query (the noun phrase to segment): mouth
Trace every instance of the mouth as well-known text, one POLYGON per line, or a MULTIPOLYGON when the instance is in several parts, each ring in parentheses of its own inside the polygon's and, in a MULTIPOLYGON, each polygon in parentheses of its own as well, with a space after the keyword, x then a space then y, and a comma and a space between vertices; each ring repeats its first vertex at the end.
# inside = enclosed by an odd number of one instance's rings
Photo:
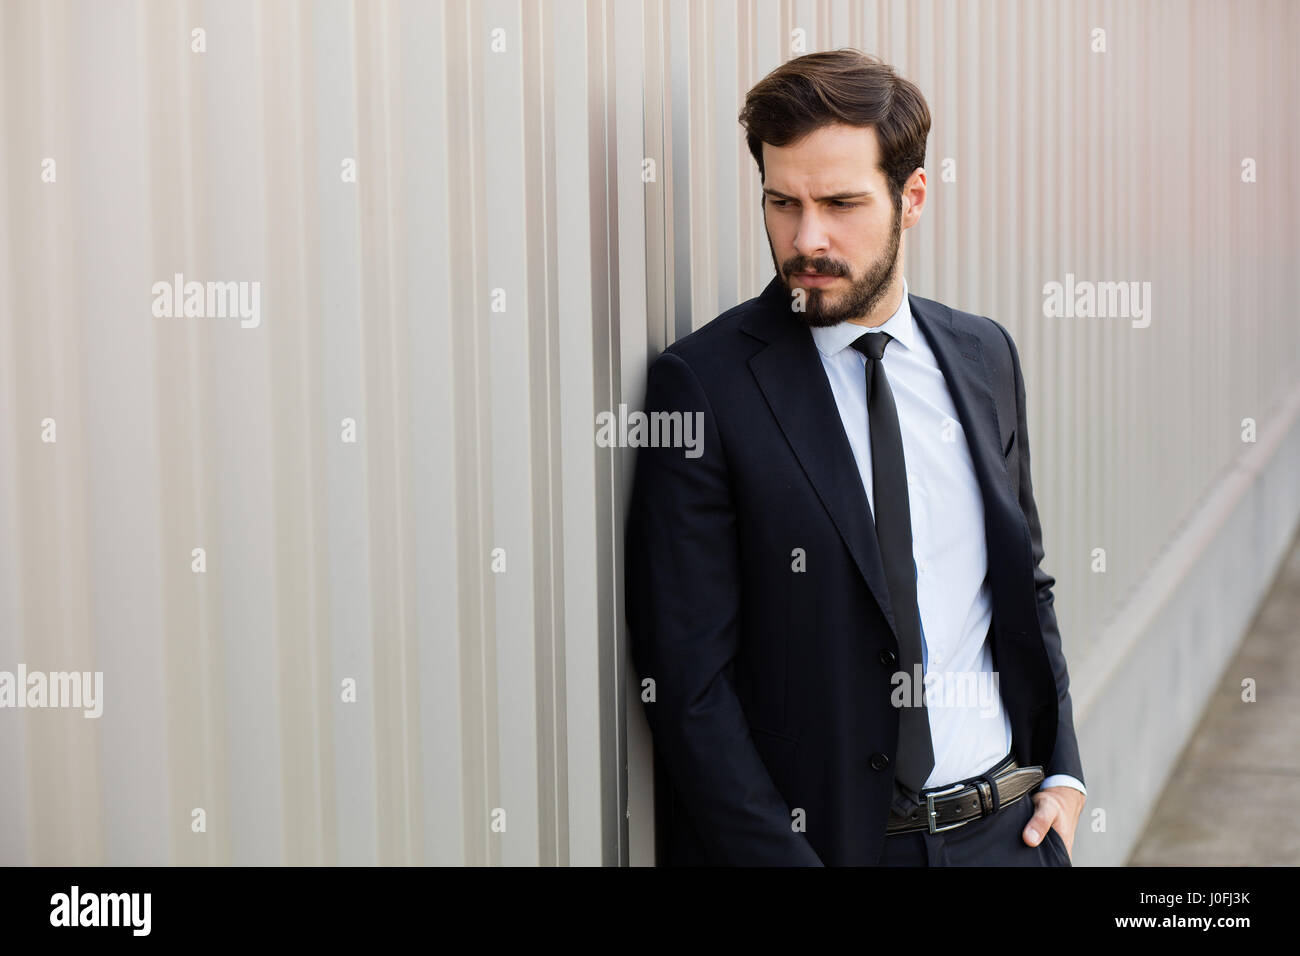
POLYGON ((837 280, 838 276, 815 273, 803 272, 793 275, 796 281, 816 287, 827 285, 837 280))

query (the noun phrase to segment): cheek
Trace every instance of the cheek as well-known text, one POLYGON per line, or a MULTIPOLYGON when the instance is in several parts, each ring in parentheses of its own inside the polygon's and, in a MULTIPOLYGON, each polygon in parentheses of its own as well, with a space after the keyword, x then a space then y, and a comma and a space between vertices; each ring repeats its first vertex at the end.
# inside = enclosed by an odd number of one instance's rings
POLYGON ((782 257, 790 255, 793 249, 795 234, 783 217, 777 216, 771 216, 766 219, 766 228, 772 244, 782 257))
POLYGON ((862 235, 873 243, 886 238, 889 222, 888 217, 881 216, 876 209, 864 214, 858 218, 857 225, 862 235))
POLYGON ((881 255, 889 245, 891 220, 871 216, 862 218, 847 240, 852 243, 857 259, 873 259, 881 255))

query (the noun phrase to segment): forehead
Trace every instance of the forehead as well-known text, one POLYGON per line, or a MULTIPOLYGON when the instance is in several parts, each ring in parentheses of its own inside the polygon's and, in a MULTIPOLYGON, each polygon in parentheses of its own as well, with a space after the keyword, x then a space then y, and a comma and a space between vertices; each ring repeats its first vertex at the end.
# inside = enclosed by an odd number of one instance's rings
POLYGON ((841 189, 845 190, 880 184, 883 180, 878 161, 878 146, 874 127, 856 127, 837 123, 817 129, 800 140, 780 148, 763 143, 765 186, 785 192, 791 192, 799 187, 841 189))

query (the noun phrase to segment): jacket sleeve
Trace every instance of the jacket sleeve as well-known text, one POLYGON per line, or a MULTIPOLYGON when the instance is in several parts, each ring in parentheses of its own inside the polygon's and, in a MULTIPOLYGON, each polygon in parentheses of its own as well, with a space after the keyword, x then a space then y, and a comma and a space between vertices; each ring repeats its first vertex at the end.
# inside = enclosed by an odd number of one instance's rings
POLYGON ((1046 651, 1051 665, 1058 693, 1058 728, 1053 755, 1045 772, 1048 777, 1057 774, 1069 775, 1083 783, 1082 766, 1073 721, 1068 672, 1054 607, 1053 588, 1056 582, 1042 567, 1044 555, 1041 527, 1031 482, 1031 468, 1026 393, 1018 352, 1010 334, 999 324, 1010 349, 1016 395, 1019 474, 1019 503, 1028 525, 1031 541, 1038 617, 1046 651))
POLYGON ((704 426, 695 433, 699 448, 639 447, 625 538, 625 591, 630 650, 642 688, 652 679, 654 699, 644 703, 653 738, 693 827, 716 865, 823 865, 804 834, 793 829, 791 811, 761 759, 733 685, 730 665, 741 647, 741 580, 737 523, 719 431, 703 389, 685 359, 666 351, 649 368, 645 412, 679 412, 704 426))

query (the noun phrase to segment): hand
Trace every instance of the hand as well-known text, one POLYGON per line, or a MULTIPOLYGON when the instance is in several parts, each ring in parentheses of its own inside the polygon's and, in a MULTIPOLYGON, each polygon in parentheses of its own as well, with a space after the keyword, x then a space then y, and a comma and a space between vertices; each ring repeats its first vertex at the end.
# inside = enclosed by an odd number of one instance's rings
POLYGON ((1075 830, 1086 799, 1086 795, 1073 787, 1057 786, 1038 790, 1032 796, 1035 806, 1035 813, 1022 833, 1022 837, 1028 846, 1037 846, 1045 837, 1049 826, 1054 827, 1062 838, 1068 854, 1072 854, 1075 830))

